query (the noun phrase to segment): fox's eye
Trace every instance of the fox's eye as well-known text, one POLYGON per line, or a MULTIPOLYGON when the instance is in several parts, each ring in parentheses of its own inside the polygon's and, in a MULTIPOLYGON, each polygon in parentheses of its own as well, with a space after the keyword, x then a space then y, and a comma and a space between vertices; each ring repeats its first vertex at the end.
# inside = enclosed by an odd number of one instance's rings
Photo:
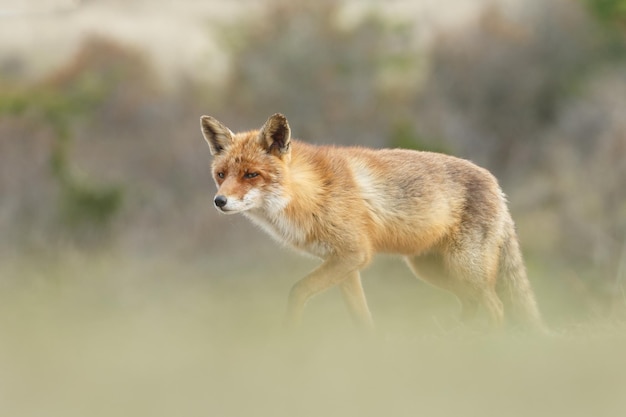
POLYGON ((218 178, 219 178, 223 179, 225 176, 224 172, 218 172, 217 174, 218 178))
POLYGON ((249 179, 254 178, 258 176, 258 173, 254 172, 244 173, 244 178, 249 179))

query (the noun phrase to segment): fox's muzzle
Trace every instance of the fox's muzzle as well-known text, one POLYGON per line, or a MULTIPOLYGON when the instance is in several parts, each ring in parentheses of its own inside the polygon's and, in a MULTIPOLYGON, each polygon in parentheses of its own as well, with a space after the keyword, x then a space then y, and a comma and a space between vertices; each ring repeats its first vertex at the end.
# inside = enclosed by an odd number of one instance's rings
POLYGON ((215 208, 222 213, 229 214, 237 213, 258 207, 262 204, 260 192, 258 189, 253 189, 246 192, 242 197, 237 194, 230 194, 219 189, 213 200, 215 208))

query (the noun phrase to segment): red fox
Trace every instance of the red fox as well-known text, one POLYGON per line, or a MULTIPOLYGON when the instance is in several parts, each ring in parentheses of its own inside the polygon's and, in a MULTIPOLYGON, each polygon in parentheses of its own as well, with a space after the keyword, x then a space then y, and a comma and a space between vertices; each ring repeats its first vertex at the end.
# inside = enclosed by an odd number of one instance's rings
POLYGON ((527 278, 513 222, 508 210, 505 197, 493 175, 469 161, 444 154, 401 149, 371 149, 359 147, 315 146, 292 139, 288 120, 281 114, 273 114, 260 129, 235 134, 212 116, 201 116, 201 129, 213 156, 212 171, 218 189, 213 204, 223 214, 242 213, 282 243, 322 259, 323 263, 292 287, 288 300, 287 322, 292 326, 299 325, 306 302, 313 296, 337 284, 354 318, 365 326, 372 327, 373 323, 364 293, 359 273, 370 261, 375 253, 394 253, 402 255, 415 275, 436 286, 452 292, 460 301, 462 318, 471 319, 480 304, 485 308, 493 325, 498 326, 503 322, 505 308, 527 325, 541 330, 543 326, 532 289, 527 278))

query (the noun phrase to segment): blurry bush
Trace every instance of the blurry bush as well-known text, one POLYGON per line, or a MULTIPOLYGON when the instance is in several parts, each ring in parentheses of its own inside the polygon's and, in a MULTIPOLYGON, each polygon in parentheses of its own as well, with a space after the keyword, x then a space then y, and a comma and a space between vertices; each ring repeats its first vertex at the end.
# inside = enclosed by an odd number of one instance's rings
POLYGON ((76 166, 76 136, 86 132, 80 132, 80 126, 88 126, 91 118, 98 115, 99 123, 118 122, 120 117, 129 117, 129 109, 137 105, 138 90, 149 88, 149 72, 143 61, 115 43, 99 38, 88 38, 70 63, 44 80, 33 85, 6 86, 0 100, 1 127, 10 129, 3 137, 2 145, 8 152, 2 152, 2 194, 12 202, 3 206, 7 212, 0 219, 2 229, 16 230, 13 222, 17 222, 19 233, 8 233, 13 245, 32 244, 34 239, 51 239, 53 234, 62 240, 71 239, 81 244, 105 242, 113 220, 120 212, 124 195, 122 186, 91 177, 76 166), (31 164, 30 152, 16 154, 20 146, 41 155, 35 177, 24 178, 23 174, 31 164), (32 143, 34 129, 46 144, 32 143), (37 195, 29 195, 31 185, 37 195), (116 112, 112 117, 108 115, 112 109, 116 112), (44 191, 41 182, 49 189, 44 191), (139 81, 129 83, 132 78, 139 81))
POLYGON ((626 30, 626 0, 584 0, 587 4, 589 8, 602 23, 616 26, 622 30, 626 30))
POLYGON ((180 80, 175 89, 166 90, 155 75, 153 64, 137 49, 96 35, 85 39, 73 58, 64 66, 39 82, 33 83, 0 82, 0 247, 21 251, 26 248, 50 249, 60 245, 107 247, 112 244, 135 250, 162 250, 166 247, 182 244, 202 249, 196 243, 209 240, 211 225, 210 186, 209 155, 198 129, 198 117, 213 99, 210 89, 200 87, 187 80, 180 80))
POLYGON ((329 1, 310 2, 298 1, 271 1, 261 17, 257 15, 226 29, 226 40, 232 49, 231 73, 224 94, 224 111, 232 113, 248 127, 259 125, 273 112, 280 111, 286 114, 297 137, 318 142, 345 143, 378 146, 386 145, 390 133, 410 117, 408 104, 416 85, 417 55, 413 49, 414 39, 410 25, 390 22, 373 13, 352 21, 346 17, 341 2, 329 1))
POLYGON ((480 163, 486 165, 500 177, 513 178, 538 162, 541 154, 538 150, 542 140, 541 132, 553 124, 564 101, 571 96, 582 78, 599 59, 602 52, 595 43, 591 25, 581 8, 572 7, 571 2, 553 1, 549 2, 533 2, 518 16, 507 15, 495 6, 489 6, 475 24, 440 34, 433 45, 430 75, 423 91, 419 96, 416 114, 422 129, 427 129, 428 134, 444 138, 459 152, 475 159, 480 163))
POLYGON ((553 127, 546 134, 545 162, 534 172, 527 173, 529 189, 534 191, 532 198, 526 198, 526 216, 534 222, 536 232, 545 235, 548 230, 553 234, 551 253, 562 258, 570 278, 585 281, 588 290, 602 300, 607 298, 615 303, 601 303, 608 307, 616 304, 626 307, 626 121, 623 116, 623 111, 626 107, 626 68, 622 67, 603 71, 587 83, 580 96, 572 99, 562 111, 553 127), (555 213, 548 216, 554 225, 548 229, 537 228, 538 222, 548 212, 555 213))

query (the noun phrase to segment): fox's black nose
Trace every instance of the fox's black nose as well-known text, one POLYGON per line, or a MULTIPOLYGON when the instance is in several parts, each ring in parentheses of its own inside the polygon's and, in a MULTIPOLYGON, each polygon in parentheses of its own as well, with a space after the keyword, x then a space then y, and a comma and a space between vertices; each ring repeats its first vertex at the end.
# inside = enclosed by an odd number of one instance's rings
POLYGON ((227 198, 223 195, 217 195, 214 199, 214 204, 219 208, 223 208, 227 203, 227 198))

